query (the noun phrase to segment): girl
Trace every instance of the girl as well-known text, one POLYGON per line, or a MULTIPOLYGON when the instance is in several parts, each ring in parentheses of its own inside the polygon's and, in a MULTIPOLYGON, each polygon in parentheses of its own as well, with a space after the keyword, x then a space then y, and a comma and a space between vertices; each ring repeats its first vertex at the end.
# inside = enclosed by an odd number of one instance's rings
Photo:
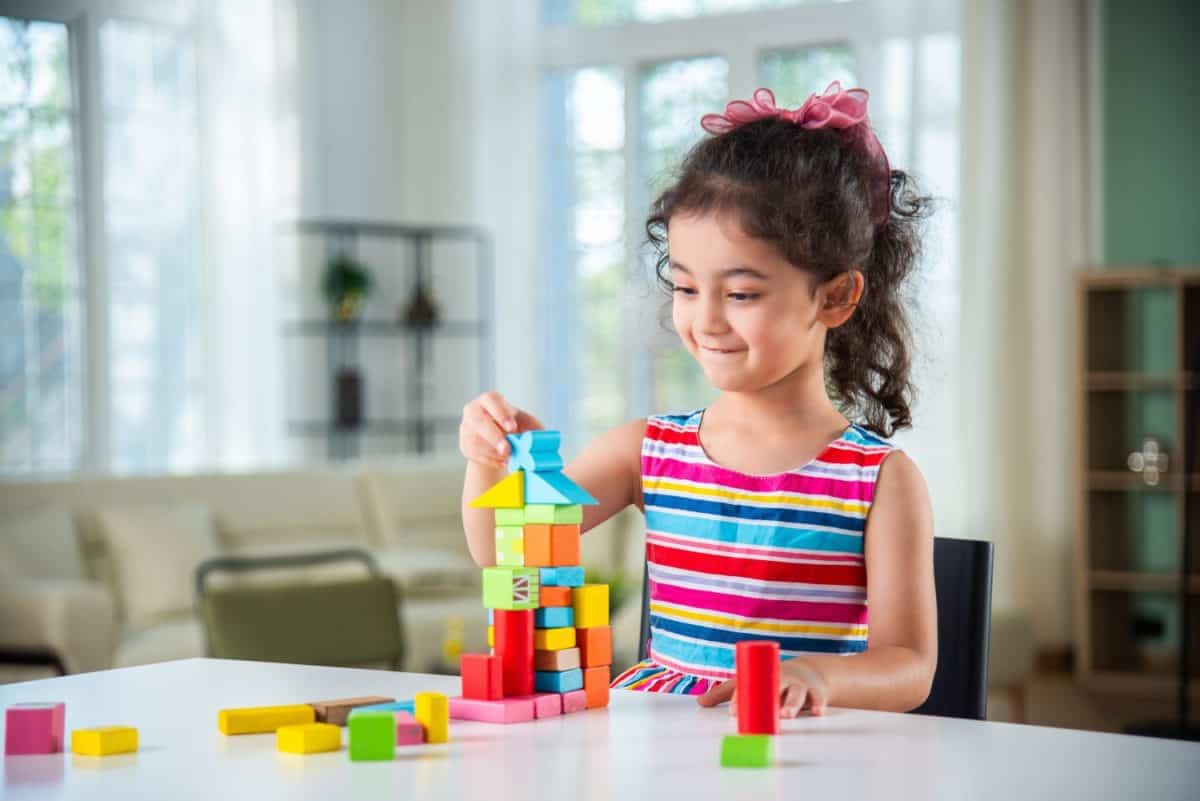
MULTIPOLYGON (((688 153, 676 182, 656 199, 645 228, 658 254, 658 279, 671 293, 674 330, 720 395, 707 409, 631 421, 595 439, 565 471, 600 502, 584 508, 584 531, 633 503, 646 515, 651 626, 648 658, 615 678, 613 687, 693 694, 704 707, 733 698, 734 644, 743 639, 776 639, 786 660, 781 667, 781 715, 791 718, 806 709, 819 716, 828 705, 901 711, 917 708, 928 695, 937 658, 930 501, 922 477, 912 461, 883 438, 910 425, 910 340, 901 291, 917 257, 918 225, 928 206, 902 171, 892 171, 866 117, 867 92, 833 85, 795 110, 778 109, 766 88, 701 121, 710 134, 688 153)), ((503 477, 507 434, 542 427, 538 419, 489 391, 464 407, 459 446, 469 462, 463 494, 463 518, 471 553, 481 566, 495 563, 491 510, 468 508, 468 502, 503 477)))

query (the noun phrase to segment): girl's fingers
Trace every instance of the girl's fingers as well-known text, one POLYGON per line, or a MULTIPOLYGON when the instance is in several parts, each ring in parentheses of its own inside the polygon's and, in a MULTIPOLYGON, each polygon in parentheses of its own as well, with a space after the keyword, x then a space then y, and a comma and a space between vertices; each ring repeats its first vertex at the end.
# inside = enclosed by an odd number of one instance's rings
POLYGON ((541 430, 545 428, 544 424, 535 416, 522 410, 517 410, 516 414, 517 430, 522 432, 533 430, 541 430))
POLYGON ((511 433, 517 431, 517 410, 513 407, 498 393, 490 392, 482 394, 479 399, 480 405, 492 418, 504 432, 511 433))
POLYGON ((493 457, 498 456, 507 458, 507 440, 497 421, 485 413, 481 413, 475 423, 475 431, 477 438, 485 445, 484 450, 493 457))
POLYGON ((785 686, 781 694, 780 711, 781 716, 787 718, 795 718, 801 710, 808 694, 808 690, 805 686, 798 684, 790 684, 785 686))

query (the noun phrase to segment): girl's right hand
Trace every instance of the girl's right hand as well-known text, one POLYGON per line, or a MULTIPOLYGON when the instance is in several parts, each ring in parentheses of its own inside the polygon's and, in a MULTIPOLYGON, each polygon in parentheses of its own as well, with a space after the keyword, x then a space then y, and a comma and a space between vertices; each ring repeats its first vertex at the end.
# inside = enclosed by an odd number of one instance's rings
POLYGON ((543 424, 534 416, 513 406, 497 392, 491 391, 482 394, 464 406, 459 435, 460 450, 465 458, 472 462, 492 468, 504 468, 507 464, 509 450, 506 435, 544 428, 543 424))

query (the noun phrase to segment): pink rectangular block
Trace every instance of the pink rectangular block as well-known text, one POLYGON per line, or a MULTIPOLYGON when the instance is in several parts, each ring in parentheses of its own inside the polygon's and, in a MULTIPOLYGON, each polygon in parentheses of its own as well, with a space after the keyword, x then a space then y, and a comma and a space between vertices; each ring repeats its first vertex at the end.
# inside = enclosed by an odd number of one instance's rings
POLYGON ((498 700, 482 700, 457 697, 449 699, 449 713, 451 719, 507 724, 528 721, 534 719, 534 700, 530 695, 514 698, 506 698, 498 700))
POLYGON ((563 710, 562 697, 560 693, 537 693, 533 696, 534 704, 534 714, 536 719, 546 718, 561 715, 563 710))
POLYGON ((582 689, 562 694, 563 714, 578 712, 586 709, 587 703, 586 691, 582 689))
POLYGON ((5 754, 10 755, 59 753, 63 750, 64 738, 65 704, 61 703, 18 703, 7 708, 5 715, 5 754))
POLYGON ((424 726, 409 713, 405 711, 399 711, 394 713, 396 725, 396 746, 424 744, 426 738, 424 726))

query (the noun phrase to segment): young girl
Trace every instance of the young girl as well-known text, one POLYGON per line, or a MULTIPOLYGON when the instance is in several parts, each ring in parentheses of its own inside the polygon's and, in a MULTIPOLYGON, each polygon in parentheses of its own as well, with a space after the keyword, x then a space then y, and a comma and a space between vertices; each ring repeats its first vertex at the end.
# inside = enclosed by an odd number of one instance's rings
MULTIPOLYGON (((912 461, 882 438, 910 425, 910 340, 901 291, 916 259, 919 221, 928 207, 902 171, 892 171, 868 121, 865 90, 842 91, 836 83, 795 110, 777 109, 769 89, 701 120, 710 134, 686 156, 676 183, 657 197, 645 227, 659 254, 658 278, 672 293, 673 324, 682 342, 720 395, 706 410, 634 420, 597 438, 564 471, 600 502, 584 508, 583 531, 635 503, 646 517, 651 631, 647 659, 616 677, 612 687, 698 695, 699 704, 710 707, 734 696, 734 643, 746 639, 777 639, 782 649, 780 714, 823 713, 827 705, 909 711, 927 698, 937 658, 931 511, 924 481, 912 461)), ((543 427, 538 419, 489 391, 464 407, 459 446, 469 462, 463 494, 463 518, 471 553, 481 566, 495 563, 491 510, 468 508, 468 502, 504 476, 506 434, 543 427)))

